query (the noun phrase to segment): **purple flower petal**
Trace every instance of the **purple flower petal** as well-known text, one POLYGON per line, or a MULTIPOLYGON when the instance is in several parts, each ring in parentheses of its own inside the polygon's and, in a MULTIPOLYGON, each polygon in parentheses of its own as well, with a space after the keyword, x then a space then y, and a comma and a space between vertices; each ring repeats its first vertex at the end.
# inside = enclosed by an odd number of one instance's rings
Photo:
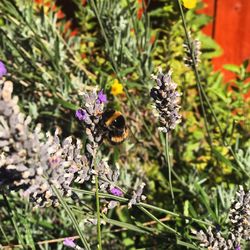
POLYGON ((75 248, 76 246, 76 244, 75 244, 73 239, 67 238, 63 241, 63 244, 68 247, 75 248))
POLYGON ((241 250, 241 249, 240 245, 236 247, 235 250, 241 250))
POLYGON ((123 194, 123 192, 119 189, 115 187, 110 189, 110 193, 116 196, 122 196, 123 194))
POLYGON ((1 78, 5 75, 7 74, 7 70, 3 62, 0 61, 0 78, 1 78))
POLYGON ((77 118, 81 121, 83 121, 87 118, 87 114, 85 110, 81 108, 77 110, 75 114, 77 118))
POLYGON ((107 97, 103 92, 103 90, 100 90, 99 94, 98 92, 98 99, 100 102, 101 103, 106 103, 107 101, 107 97))

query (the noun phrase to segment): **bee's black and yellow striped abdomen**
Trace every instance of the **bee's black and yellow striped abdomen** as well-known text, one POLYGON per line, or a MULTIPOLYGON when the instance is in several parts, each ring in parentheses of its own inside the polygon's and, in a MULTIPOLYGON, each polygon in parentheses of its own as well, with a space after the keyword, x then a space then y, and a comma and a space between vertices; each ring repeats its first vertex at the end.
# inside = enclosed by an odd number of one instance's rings
POLYGON ((125 119, 121 112, 113 110, 107 110, 109 111, 105 111, 102 115, 103 126, 107 129, 107 137, 111 144, 117 144, 121 143, 127 138, 128 134, 128 128, 127 130, 125 119))

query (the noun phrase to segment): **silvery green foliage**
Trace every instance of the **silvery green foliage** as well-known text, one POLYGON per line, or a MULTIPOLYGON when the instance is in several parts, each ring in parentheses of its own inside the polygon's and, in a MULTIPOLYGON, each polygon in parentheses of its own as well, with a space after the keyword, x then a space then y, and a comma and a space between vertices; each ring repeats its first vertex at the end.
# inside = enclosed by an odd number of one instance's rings
POLYGON ((247 171, 249 171, 250 169, 250 146, 246 151, 245 153, 242 149, 238 149, 237 152, 237 156, 238 160, 242 165, 243 168, 247 171))
POLYGON ((79 140, 74 141, 71 137, 66 138, 61 144, 57 131, 53 137, 50 133, 45 134, 41 132, 41 126, 37 125, 35 129, 31 132, 28 126, 31 120, 28 116, 27 119, 20 111, 17 97, 12 97, 13 84, 9 81, 1 81, 0 88, 0 178, 0 186, 7 186, 12 190, 20 190, 21 195, 29 197, 38 206, 58 206, 58 201, 51 187, 52 183, 57 188, 61 195, 70 196, 72 192, 70 186, 73 181, 81 183, 89 179, 88 171, 88 162, 85 156, 80 153, 82 145, 79 140))
POLYGON ((86 76, 93 76, 76 58, 80 50, 80 42, 76 42, 77 37, 68 37, 65 40, 62 36, 65 25, 63 21, 58 25, 56 13, 51 11, 46 14, 45 8, 35 9, 35 1, 29 1, 17 0, 13 1, 5 0, 0 0, 0 12, 1 20, 3 25, 0 25, 0 45, 1 43, 0 58, 6 63, 11 79, 15 79, 20 88, 25 89, 25 98, 23 98, 22 103, 26 108, 29 107, 29 113, 33 118, 37 118, 41 111, 47 110, 54 105, 55 111, 59 113, 63 112, 61 105, 57 105, 56 98, 46 98, 49 96, 56 96, 71 97, 76 102, 78 98, 75 93, 83 90, 83 83, 86 79, 86 76), (13 48, 13 41, 15 41, 15 47, 20 49, 24 53, 16 53, 16 49, 13 48), (26 74, 21 73, 26 72, 26 74))
POLYGON ((208 249, 215 250, 223 250, 236 249, 240 249, 240 244, 242 239, 245 240, 250 240, 250 191, 246 192, 244 191, 242 186, 240 186, 239 190, 236 194, 236 200, 232 203, 229 214, 229 220, 230 222, 228 226, 229 228, 229 232, 227 238, 221 235, 221 234, 218 230, 214 229, 212 230, 210 226, 206 232, 202 230, 197 233, 197 236, 200 242, 200 246, 208 249))
POLYGON ((197 39, 195 39, 193 40, 190 33, 189 34, 189 38, 191 49, 190 48, 188 43, 186 41, 183 45, 186 54, 186 58, 184 58, 184 62, 186 66, 191 68, 195 65, 197 68, 200 61, 200 57, 201 53, 200 51, 201 45, 200 41, 197 39), (193 53, 194 60, 193 62, 192 54, 193 53))
POLYGON ((124 62, 125 60, 129 63, 134 63, 136 56, 139 52, 136 43, 136 39, 131 39, 131 30, 133 27, 132 22, 129 22, 130 18, 130 14, 129 11, 123 11, 125 10, 121 3, 121 1, 117 0, 111 1, 103 1, 102 6, 101 18, 106 31, 109 42, 111 46, 114 59, 116 61, 120 60, 121 57, 124 62), (112 13, 111 14, 110 9, 113 9, 112 13), (123 52, 125 48, 126 53, 123 52))
POLYGON ((165 133, 167 133, 174 129, 175 129, 176 125, 181 122, 181 116, 179 113, 180 106, 178 105, 181 94, 176 90, 177 85, 171 78, 172 73, 171 69, 167 74, 163 74, 162 70, 163 69, 159 68, 157 76, 153 75, 152 74, 152 78, 156 81, 157 85, 156 87, 152 88, 150 94, 154 101, 155 106, 158 112, 160 123, 163 125, 158 129, 165 133))

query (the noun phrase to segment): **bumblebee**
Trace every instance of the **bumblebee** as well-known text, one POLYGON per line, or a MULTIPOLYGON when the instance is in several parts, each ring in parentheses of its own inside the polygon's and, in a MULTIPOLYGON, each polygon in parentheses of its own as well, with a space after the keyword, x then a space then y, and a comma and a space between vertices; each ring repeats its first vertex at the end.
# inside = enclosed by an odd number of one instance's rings
POLYGON ((124 117, 121 112, 113 110, 106 110, 108 111, 104 111, 102 115, 102 125, 104 129, 106 136, 106 137, 110 143, 114 145, 122 143, 127 137, 128 135, 128 129, 126 126, 125 118, 124 117))

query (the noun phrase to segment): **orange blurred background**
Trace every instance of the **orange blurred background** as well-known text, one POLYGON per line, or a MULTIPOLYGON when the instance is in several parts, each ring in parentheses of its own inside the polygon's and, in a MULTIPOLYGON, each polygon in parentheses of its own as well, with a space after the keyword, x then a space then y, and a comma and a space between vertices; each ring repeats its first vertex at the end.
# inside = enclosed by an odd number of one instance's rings
POLYGON ((222 69, 223 73, 226 81, 230 80, 234 75, 227 71, 223 70, 222 68, 223 64, 235 64, 239 65, 246 59, 250 59, 250 42, 249 29, 248 25, 250 24, 250 0, 203 0, 205 7, 201 12, 213 17, 213 21, 203 29, 204 33, 213 37, 223 50, 223 54, 219 57, 213 59, 214 70, 222 69))

